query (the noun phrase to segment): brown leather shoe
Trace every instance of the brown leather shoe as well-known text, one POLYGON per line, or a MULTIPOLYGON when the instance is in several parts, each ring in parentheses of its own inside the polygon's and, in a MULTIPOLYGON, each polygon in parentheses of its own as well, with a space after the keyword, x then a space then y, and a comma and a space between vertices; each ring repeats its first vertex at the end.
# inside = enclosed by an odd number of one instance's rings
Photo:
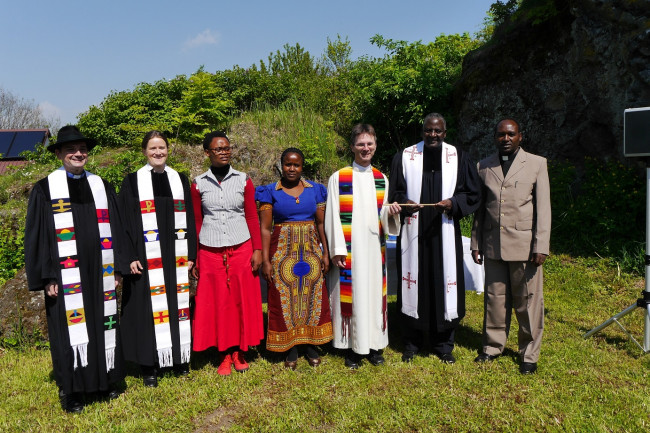
POLYGON ((295 361, 284 360, 284 367, 293 371, 295 371, 297 366, 297 360, 295 361))
POLYGON ((315 358, 311 358, 307 357, 309 365, 312 367, 316 367, 320 365, 321 363, 321 358, 319 357, 315 358))

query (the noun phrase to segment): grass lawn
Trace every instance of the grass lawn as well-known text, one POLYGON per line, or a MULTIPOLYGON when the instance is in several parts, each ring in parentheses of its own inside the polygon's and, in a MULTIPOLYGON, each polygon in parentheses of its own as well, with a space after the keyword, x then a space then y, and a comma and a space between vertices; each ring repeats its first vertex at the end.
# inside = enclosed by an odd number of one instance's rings
MULTIPOLYGON (((538 375, 522 376, 518 373, 515 319, 505 355, 488 365, 476 365, 473 360, 480 346, 483 295, 467 294, 467 314, 457 335, 456 365, 444 365, 432 356, 417 357, 412 364, 401 363, 399 330, 394 300, 389 305, 390 342, 384 367, 374 367, 366 362, 357 372, 344 369, 342 355, 328 346, 323 350, 323 364, 314 370, 301 358, 296 372, 284 370, 280 358, 259 348, 248 353, 252 368, 246 373, 223 378, 216 375, 216 352, 193 354, 191 375, 182 379, 166 373, 157 389, 145 388, 132 366, 122 396, 111 402, 97 400, 89 403, 81 415, 68 415, 60 409, 48 350, 0 350, 2 381, 0 392, 0 432, 44 431, 169 432, 259 431, 295 432, 314 431, 500 431, 533 432, 544 431, 633 432, 650 431, 650 356, 644 355, 615 324, 586 341, 582 334, 633 303, 643 288, 643 279, 618 274, 606 259, 573 259, 567 256, 551 256, 545 266, 545 329, 538 375)), ((643 312, 639 309, 621 320, 639 340, 643 335, 643 312)))

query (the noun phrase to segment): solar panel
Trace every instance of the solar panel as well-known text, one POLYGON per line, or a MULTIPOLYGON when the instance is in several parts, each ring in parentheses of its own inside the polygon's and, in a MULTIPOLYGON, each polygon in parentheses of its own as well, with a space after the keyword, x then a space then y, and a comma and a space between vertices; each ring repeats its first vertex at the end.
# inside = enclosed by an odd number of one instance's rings
POLYGON ((43 143, 44 136, 46 135, 46 131, 41 130, 31 131, 0 131, 0 153, 3 158, 18 158, 22 152, 28 150, 33 151, 37 145, 43 143))
POLYGON ((0 131, 0 156, 5 157, 10 148, 13 141, 15 135, 15 131, 0 131))

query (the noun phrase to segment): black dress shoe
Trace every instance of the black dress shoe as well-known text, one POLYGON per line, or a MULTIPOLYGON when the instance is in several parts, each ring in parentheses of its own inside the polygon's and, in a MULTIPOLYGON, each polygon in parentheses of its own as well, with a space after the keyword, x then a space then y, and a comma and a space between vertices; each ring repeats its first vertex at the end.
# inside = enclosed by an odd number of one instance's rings
POLYGON ((120 392, 118 389, 112 388, 107 391, 104 392, 104 397, 109 400, 114 400, 118 398, 120 394, 120 392))
POLYGON ((528 374, 532 374, 536 372, 537 370, 537 363, 522 362, 520 365, 520 373, 525 375, 528 374))
POLYGON ((455 357, 450 353, 436 353, 435 355, 439 358, 441 362, 448 364, 454 364, 456 361, 455 357))
POLYGON ((407 350, 403 352, 402 357, 402 361, 407 363, 412 362, 415 356, 416 356, 416 352, 415 351, 407 350))
POLYGON ((368 357, 369 362, 374 366, 379 366, 384 364, 385 360, 381 353, 375 351, 371 351, 370 355, 368 357))
POLYGON ((181 377, 188 376, 189 374, 189 366, 188 362, 183 364, 175 364, 173 368, 176 375, 181 377))
POLYGON ((483 352, 478 355, 474 360, 474 362, 478 363, 482 363, 489 362, 493 361, 499 357, 499 355, 490 355, 486 353, 483 352))
POLYGON ((143 376, 143 382, 144 386, 154 388, 158 386, 157 376, 156 375, 150 376, 152 375, 146 375, 148 376, 143 376))
POLYGON ((82 402, 81 402, 77 393, 65 394, 61 391, 59 391, 59 397, 61 406, 63 410, 69 413, 82 413, 84 406, 82 402))
POLYGON ((358 369, 361 363, 361 359, 360 358, 357 354, 350 350, 347 354, 346 352, 345 361, 345 366, 350 369, 354 370, 358 369))

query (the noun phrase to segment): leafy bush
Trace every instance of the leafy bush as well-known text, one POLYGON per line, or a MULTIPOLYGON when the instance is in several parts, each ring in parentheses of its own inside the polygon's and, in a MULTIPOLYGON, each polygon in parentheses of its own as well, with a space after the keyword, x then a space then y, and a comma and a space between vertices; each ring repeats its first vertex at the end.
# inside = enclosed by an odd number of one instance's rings
POLYGON ((0 286, 8 280, 14 277, 16 273, 24 266, 24 232, 25 210, 19 215, 9 217, 5 216, 0 223, 0 286))
POLYGON ((643 268, 643 254, 645 234, 645 186, 644 179, 635 168, 622 165, 619 161, 602 162, 587 158, 581 171, 567 163, 550 163, 549 168, 553 216, 552 239, 552 250, 576 255, 591 256, 595 255, 613 257, 624 270, 641 272, 643 268))

